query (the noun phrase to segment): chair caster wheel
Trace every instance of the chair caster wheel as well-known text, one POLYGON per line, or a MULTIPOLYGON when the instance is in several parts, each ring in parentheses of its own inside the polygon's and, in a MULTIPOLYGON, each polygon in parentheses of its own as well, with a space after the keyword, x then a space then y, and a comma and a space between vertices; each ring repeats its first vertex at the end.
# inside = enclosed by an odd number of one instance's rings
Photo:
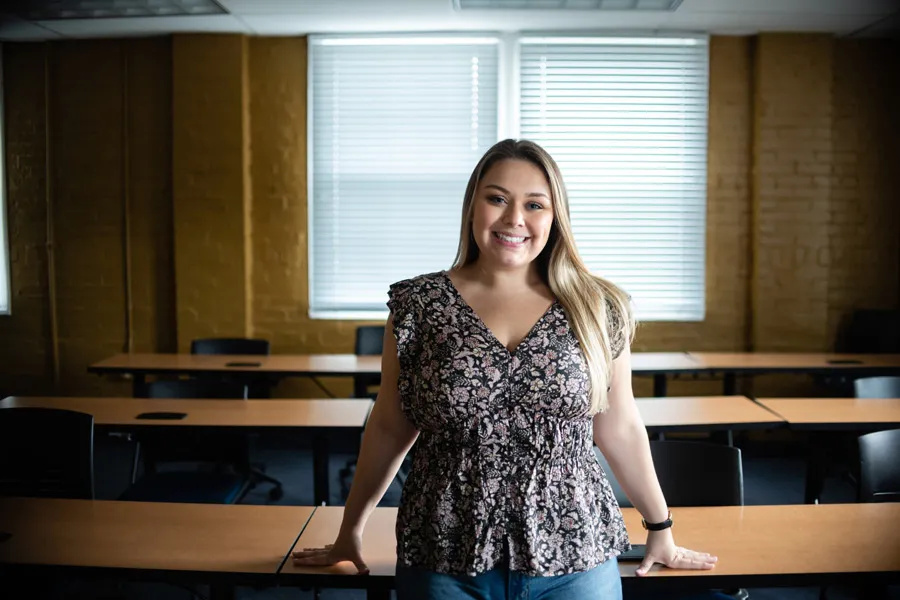
POLYGON ((282 487, 275 487, 270 490, 268 495, 270 500, 274 501, 278 501, 283 497, 284 493, 282 487))

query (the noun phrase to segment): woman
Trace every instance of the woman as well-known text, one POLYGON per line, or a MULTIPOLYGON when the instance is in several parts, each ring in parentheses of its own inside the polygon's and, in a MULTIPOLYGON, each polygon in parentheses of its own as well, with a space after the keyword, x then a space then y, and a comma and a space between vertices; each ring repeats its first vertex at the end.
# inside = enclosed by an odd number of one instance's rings
POLYGON ((458 254, 453 269, 398 282, 390 287, 384 344, 381 389, 366 428, 355 478, 345 506, 342 526, 333 546, 294 552, 296 564, 325 565, 348 560, 367 573, 360 540, 368 516, 386 491, 407 452, 418 438, 411 471, 404 486, 397 521, 398 558, 396 584, 398 598, 571 598, 604 600, 622 597, 616 557, 630 547, 620 510, 592 447, 597 443, 629 498, 645 519, 649 531, 645 558, 636 572, 644 576, 655 562, 674 568, 710 569, 717 558, 675 546, 670 516, 653 467, 646 432, 632 395, 629 345, 635 332, 628 296, 611 283, 590 274, 576 251, 570 225, 566 192, 557 164, 539 145, 526 141, 503 140, 491 148, 476 166, 466 189, 458 254))

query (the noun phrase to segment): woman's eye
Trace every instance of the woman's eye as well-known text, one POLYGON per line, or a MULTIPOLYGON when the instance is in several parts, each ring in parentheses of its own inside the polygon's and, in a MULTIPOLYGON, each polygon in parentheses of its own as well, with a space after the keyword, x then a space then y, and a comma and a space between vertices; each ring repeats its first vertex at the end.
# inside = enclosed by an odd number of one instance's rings
POLYGON ((505 199, 499 196, 492 196, 488 198, 489 202, 497 204, 505 202, 505 199))
POLYGON ((539 210, 543 209, 543 207, 540 203, 532 202, 528 205, 530 209, 535 210, 539 210))

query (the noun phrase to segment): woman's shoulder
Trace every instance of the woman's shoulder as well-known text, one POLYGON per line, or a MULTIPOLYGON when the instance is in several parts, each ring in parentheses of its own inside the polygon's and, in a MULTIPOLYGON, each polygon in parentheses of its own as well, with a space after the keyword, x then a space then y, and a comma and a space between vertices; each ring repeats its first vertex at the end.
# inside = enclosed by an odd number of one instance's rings
POLYGON ((389 287, 391 295, 404 294, 413 294, 423 292, 434 287, 444 285, 446 278, 446 273, 442 271, 427 273, 394 282, 389 287))
POLYGON ((445 271, 434 272, 422 274, 395 282, 390 284, 388 293, 389 299, 388 305, 392 310, 422 306, 426 299, 441 295, 444 291, 448 282, 445 271))

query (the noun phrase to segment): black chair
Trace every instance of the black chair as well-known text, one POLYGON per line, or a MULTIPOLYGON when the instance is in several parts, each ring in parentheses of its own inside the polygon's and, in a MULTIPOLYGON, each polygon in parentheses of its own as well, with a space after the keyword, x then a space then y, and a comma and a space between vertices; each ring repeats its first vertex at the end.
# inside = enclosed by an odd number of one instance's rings
POLYGON ((856 398, 900 398, 900 376, 883 376, 879 377, 867 377, 854 380, 854 393, 856 398))
POLYGON ((94 473, 93 466, 94 420, 92 415, 70 410, 32 407, 0 408, 0 496, 8 497, 13 496, 53 498, 94 499, 94 473))
MULTIPOLYGON (((739 448, 703 442, 663 440, 650 442, 651 453, 659 482, 668 505, 674 507, 697 506, 743 506, 744 491, 741 452, 739 448)), ((601 452, 594 448, 621 506, 632 507, 601 452)))
MULTIPOLYGON (((377 355, 382 354, 385 326, 359 326, 356 331, 354 352, 356 356, 377 355)), ((381 377, 377 375, 358 375, 353 377, 354 391, 354 397, 375 399, 378 394, 369 391, 370 387, 380 385, 381 377)))
MULTIPOLYGON (((659 482, 669 507, 706 506, 742 506, 744 502, 742 456, 739 448, 712 443, 668 440, 658 441, 650 441, 651 454, 659 482)), ((676 594, 662 596, 656 595, 626 594, 628 599, 660 598, 664 597, 685 600, 696 598, 705 600, 726 599, 736 600, 750 598, 745 589, 720 591, 712 590, 694 595, 683 596, 676 594)), ((627 507, 632 506, 613 473, 603 454, 595 446, 595 452, 605 472, 620 506, 627 507)))
MULTIPOLYGON (((232 504, 240 501, 252 485, 249 457, 249 444, 245 435, 212 431, 198 431, 186 427, 184 431, 157 431, 150 428, 136 435, 145 472, 143 476, 132 484, 118 499, 130 501, 174 502, 232 504), (207 469, 184 467, 185 463, 207 465, 207 469)), ((245 400, 247 392, 244 385, 229 382, 196 380, 157 380, 146 387, 149 398, 232 399, 236 401, 245 400)))
MULTIPOLYGON (((191 354, 200 355, 230 355, 267 356, 271 353, 269 340, 248 338, 203 338, 192 340, 190 350, 191 354)), ((202 377, 206 379, 215 379, 241 382, 248 386, 248 398, 271 398, 271 389, 276 382, 269 380, 263 376, 250 373, 241 373, 239 374, 219 374, 202 377)))
MULTIPOLYGON (((357 327, 355 336, 354 351, 356 356, 377 355, 382 354, 385 331, 385 325, 368 325, 357 327)), ((356 375, 353 379, 353 398, 369 398, 373 400, 377 399, 377 392, 370 391, 371 387, 379 386, 381 382, 381 374, 373 374, 369 375, 356 375)), ((344 483, 345 497, 348 491, 346 482, 358 462, 353 458, 341 469, 339 476, 344 483)), ((402 486, 408 474, 413 448, 398 471, 397 478, 402 486)))
POLYGON ((900 454, 900 429, 870 433, 859 437, 860 468, 859 489, 858 498, 860 502, 900 502, 900 463, 897 458, 900 454))
POLYGON ((270 344, 268 340, 263 339, 241 338, 207 338, 192 340, 190 354, 211 355, 270 355, 270 344))
POLYGON ((854 311, 844 319, 840 325, 835 345, 835 351, 839 353, 854 353, 883 354, 900 353, 900 310, 892 309, 861 309, 854 311))
MULTIPOLYGON (((191 341, 191 354, 204 355, 235 355, 268 356, 271 350, 269 341, 265 339, 243 338, 202 338, 191 341)), ((230 374, 226 376, 215 376, 220 380, 238 382, 247 386, 247 398, 270 398, 274 382, 259 376, 230 374)), ((262 481, 274 485, 269 494, 270 500, 277 501, 283 497, 283 485, 281 481, 265 473, 265 465, 258 464, 251 469, 255 484, 262 481)), ((257 435, 247 437, 254 440, 258 439, 257 435)))

